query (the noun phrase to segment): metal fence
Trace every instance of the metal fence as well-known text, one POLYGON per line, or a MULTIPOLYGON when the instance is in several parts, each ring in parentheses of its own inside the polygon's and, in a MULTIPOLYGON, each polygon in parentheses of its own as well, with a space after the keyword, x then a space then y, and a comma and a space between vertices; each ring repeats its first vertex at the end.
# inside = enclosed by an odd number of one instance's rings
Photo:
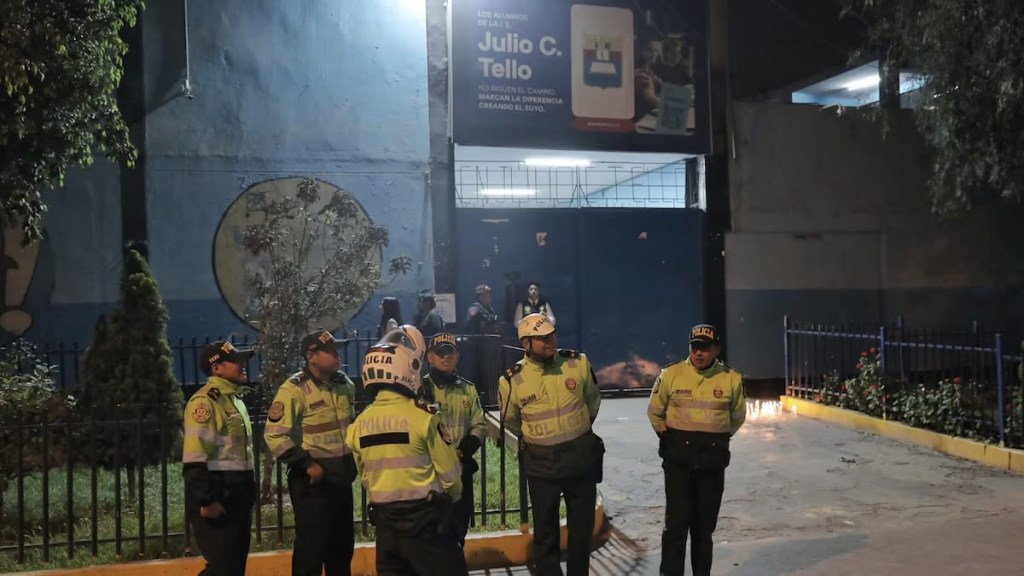
POLYGON ((797 322, 785 317, 784 322, 784 372, 787 395, 807 399, 819 398, 829 378, 841 381, 857 377, 861 358, 878 358, 879 367, 893 392, 910 394, 931 389, 944 380, 970 384, 983 433, 1004 445, 1024 446, 1024 406, 1020 400, 1024 395, 1024 387, 1018 374, 1022 359, 1018 342, 1009 343, 1002 333, 981 330, 976 323, 967 330, 916 329, 907 325, 901 318, 891 325, 845 325, 797 322))
MULTIPOLYGON (((0 426, 0 554, 13 554, 17 563, 24 563, 28 552, 37 551, 43 562, 50 562, 55 550, 65 550, 69 560, 84 552, 96 556, 102 546, 113 547, 115 556, 122 558, 126 545, 133 546, 140 557, 192 552, 191 536, 184 515, 180 457, 181 415, 155 420, 129 412, 101 419, 83 413, 24 417, 14 425, 0 426), (129 491, 128 466, 135 462, 146 464, 133 467, 134 490, 129 491)), ((519 525, 527 523, 528 501, 514 448, 502 449, 505 430, 500 423, 497 443, 484 442, 479 452, 480 470, 476 476, 474 525, 506 528, 509 515, 518 515, 519 525)), ((505 354, 498 336, 461 336, 461 345, 485 407, 496 405, 498 376, 516 359, 505 354)), ((254 518, 253 535, 257 547, 266 540, 282 545, 294 530, 287 518, 286 473, 277 461, 271 472, 272 500, 263 502, 254 518)), ((218 338, 177 339, 172 345, 176 374, 186 390, 200 386, 205 379, 196 362, 204 345, 218 338)), ((356 382, 356 410, 366 405, 359 375, 365 351, 378 340, 369 333, 345 333, 341 353, 343 369, 356 382)), ((59 385, 67 389, 78 384, 83 349, 75 345, 40 346, 49 363, 59 368, 59 385)), ((256 393, 246 398, 252 421, 258 486, 264 479, 263 431, 267 408, 256 393)), ((356 484, 356 529, 365 537, 369 531, 366 493, 356 484)), ((263 359, 251 357, 249 374, 258 374, 263 359)), ((235 344, 249 345, 245 337, 235 344)))
MULTIPOLYGON (((123 557, 126 545, 133 545, 139 557, 192 552, 191 534, 184 513, 180 458, 181 418, 152 419, 127 417, 105 421, 68 417, 57 423, 25 420, 13 426, 0 427, 0 440, 4 454, 3 516, 0 520, 0 553, 14 554, 17 563, 24 563, 27 551, 39 550, 42 561, 50 562, 55 550, 65 550, 69 560, 84 552, 96 556, 101 545, 113 545, 115 557, 123 557), (128 491, 128 467, 134 463, 146 463, 134 468, 134 490, 128 491), (154 448, 161 456, 153 457, 154 448)), ((523 524, 527 510, 521 506, 526 486, 518 472, 518 461, 491 442, 484 442, 478 454, 481 468, 476 477, 474 525, 505 528, 511 513, 523 524), (521 499, 512 503, 509 490, 516 490, 521 499), (488 460, 497 460, 497 469, 488 469, 488 460)), ((253 535, 257 546, 266 540, 282 544, 295 528, 287 519, 286 473, 280 462, 273 463, 271 501, 263 501, 254 517, 253 535)), ((263 431, 267 415, 262 410, 252 414, 257 485, 261 485, 264 468, 263 431)), ((364 537, 369 533, 366 493, 357 485, 355 526, 364 537)))

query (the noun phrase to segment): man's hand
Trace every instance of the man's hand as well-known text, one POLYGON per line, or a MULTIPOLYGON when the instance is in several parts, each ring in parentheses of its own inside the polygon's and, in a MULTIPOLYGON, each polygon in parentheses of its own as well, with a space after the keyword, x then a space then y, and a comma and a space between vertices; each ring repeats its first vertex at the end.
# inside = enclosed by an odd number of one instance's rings
POLYGON ((213 520, 217 519, 226 514, 226 510, 220 502, 214 502, 208 505, 200 507, 200 514, 203 519, 213 520))
POLYGON ((324 474, 324 469, 317 463, 315 462, 305 470, 310 478, 310 484, 316 484, 320 482, 323 478, 324 474))

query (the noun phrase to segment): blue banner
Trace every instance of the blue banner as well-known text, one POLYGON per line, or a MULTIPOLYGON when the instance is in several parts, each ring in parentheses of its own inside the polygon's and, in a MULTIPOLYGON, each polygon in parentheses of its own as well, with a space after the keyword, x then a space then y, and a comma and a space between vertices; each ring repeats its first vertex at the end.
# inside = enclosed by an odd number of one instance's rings
POLYGON ((455 143, 466 145, 670 152, 701 154, 710 152, 707 40, 707 0, 592 0, 585 4, 562 0, 453 0, 452 41, 452 112, 455 143))

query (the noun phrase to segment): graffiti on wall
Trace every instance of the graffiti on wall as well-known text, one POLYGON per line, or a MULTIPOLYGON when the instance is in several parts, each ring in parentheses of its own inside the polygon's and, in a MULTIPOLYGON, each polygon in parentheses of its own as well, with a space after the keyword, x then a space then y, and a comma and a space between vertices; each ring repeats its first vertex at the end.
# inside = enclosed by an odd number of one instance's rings
MULTIPOLYGON (((215 234, 213 252, 213 262, 217 284, 222 295, 234 314, 254 328, 260 328, 250 322, 253 300, 248 280, 258 274, 266 273, 270 269, 268 257, 256 257, 246 250, 244 243, 244 232, 248 227, 261 224, 265 219, 265 210, 268 204, 276 200, 296 197, 302 178, 286 178, 263 181, 248 187, 226 210, 215 234)), ((316 325, 331 329, 335 329, 343 325, 365 305, 364 300, 335 316, 316 319, 316 325)), ((318 203, 312 206, 312 213, 324 207, 336 192, 351 197, 348 192, 331 183, 319 181, 321 191, 318 203)), ((298 218, 288 221, 289 230, 284 241, 296 241, 307 236, 309 231, 304 228, 305 220, 298 218)), ((302 264, 307 271, 320 270, 328 256, 324 251, 313 249, 302 264)), ((349 227, 354 228, 373 226, 373 222, 361 205, 349 227)), ((370 255, 379 270, 382 256, 379 250, 374 250, 370 255)))

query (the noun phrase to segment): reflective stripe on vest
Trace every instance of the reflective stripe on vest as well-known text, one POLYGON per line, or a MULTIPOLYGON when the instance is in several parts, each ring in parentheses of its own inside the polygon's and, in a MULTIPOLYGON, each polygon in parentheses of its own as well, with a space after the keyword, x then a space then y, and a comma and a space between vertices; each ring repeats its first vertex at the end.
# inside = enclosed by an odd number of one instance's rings
POLYGON ((667 408, 665 422, 666 426, 677 430, 716 433, 729 433, 731 429, 731 414, 728 400, 702 400, 671 397, 667 408))
POLYGON ((573 398, 570 402, 563 406, 535 412, 522 412, 522 433, 524 441, 531 444, 546 446, 550 446, 573 440, 582 436, 590 430, 590 421, 586 405, 582 398, 573 398))

